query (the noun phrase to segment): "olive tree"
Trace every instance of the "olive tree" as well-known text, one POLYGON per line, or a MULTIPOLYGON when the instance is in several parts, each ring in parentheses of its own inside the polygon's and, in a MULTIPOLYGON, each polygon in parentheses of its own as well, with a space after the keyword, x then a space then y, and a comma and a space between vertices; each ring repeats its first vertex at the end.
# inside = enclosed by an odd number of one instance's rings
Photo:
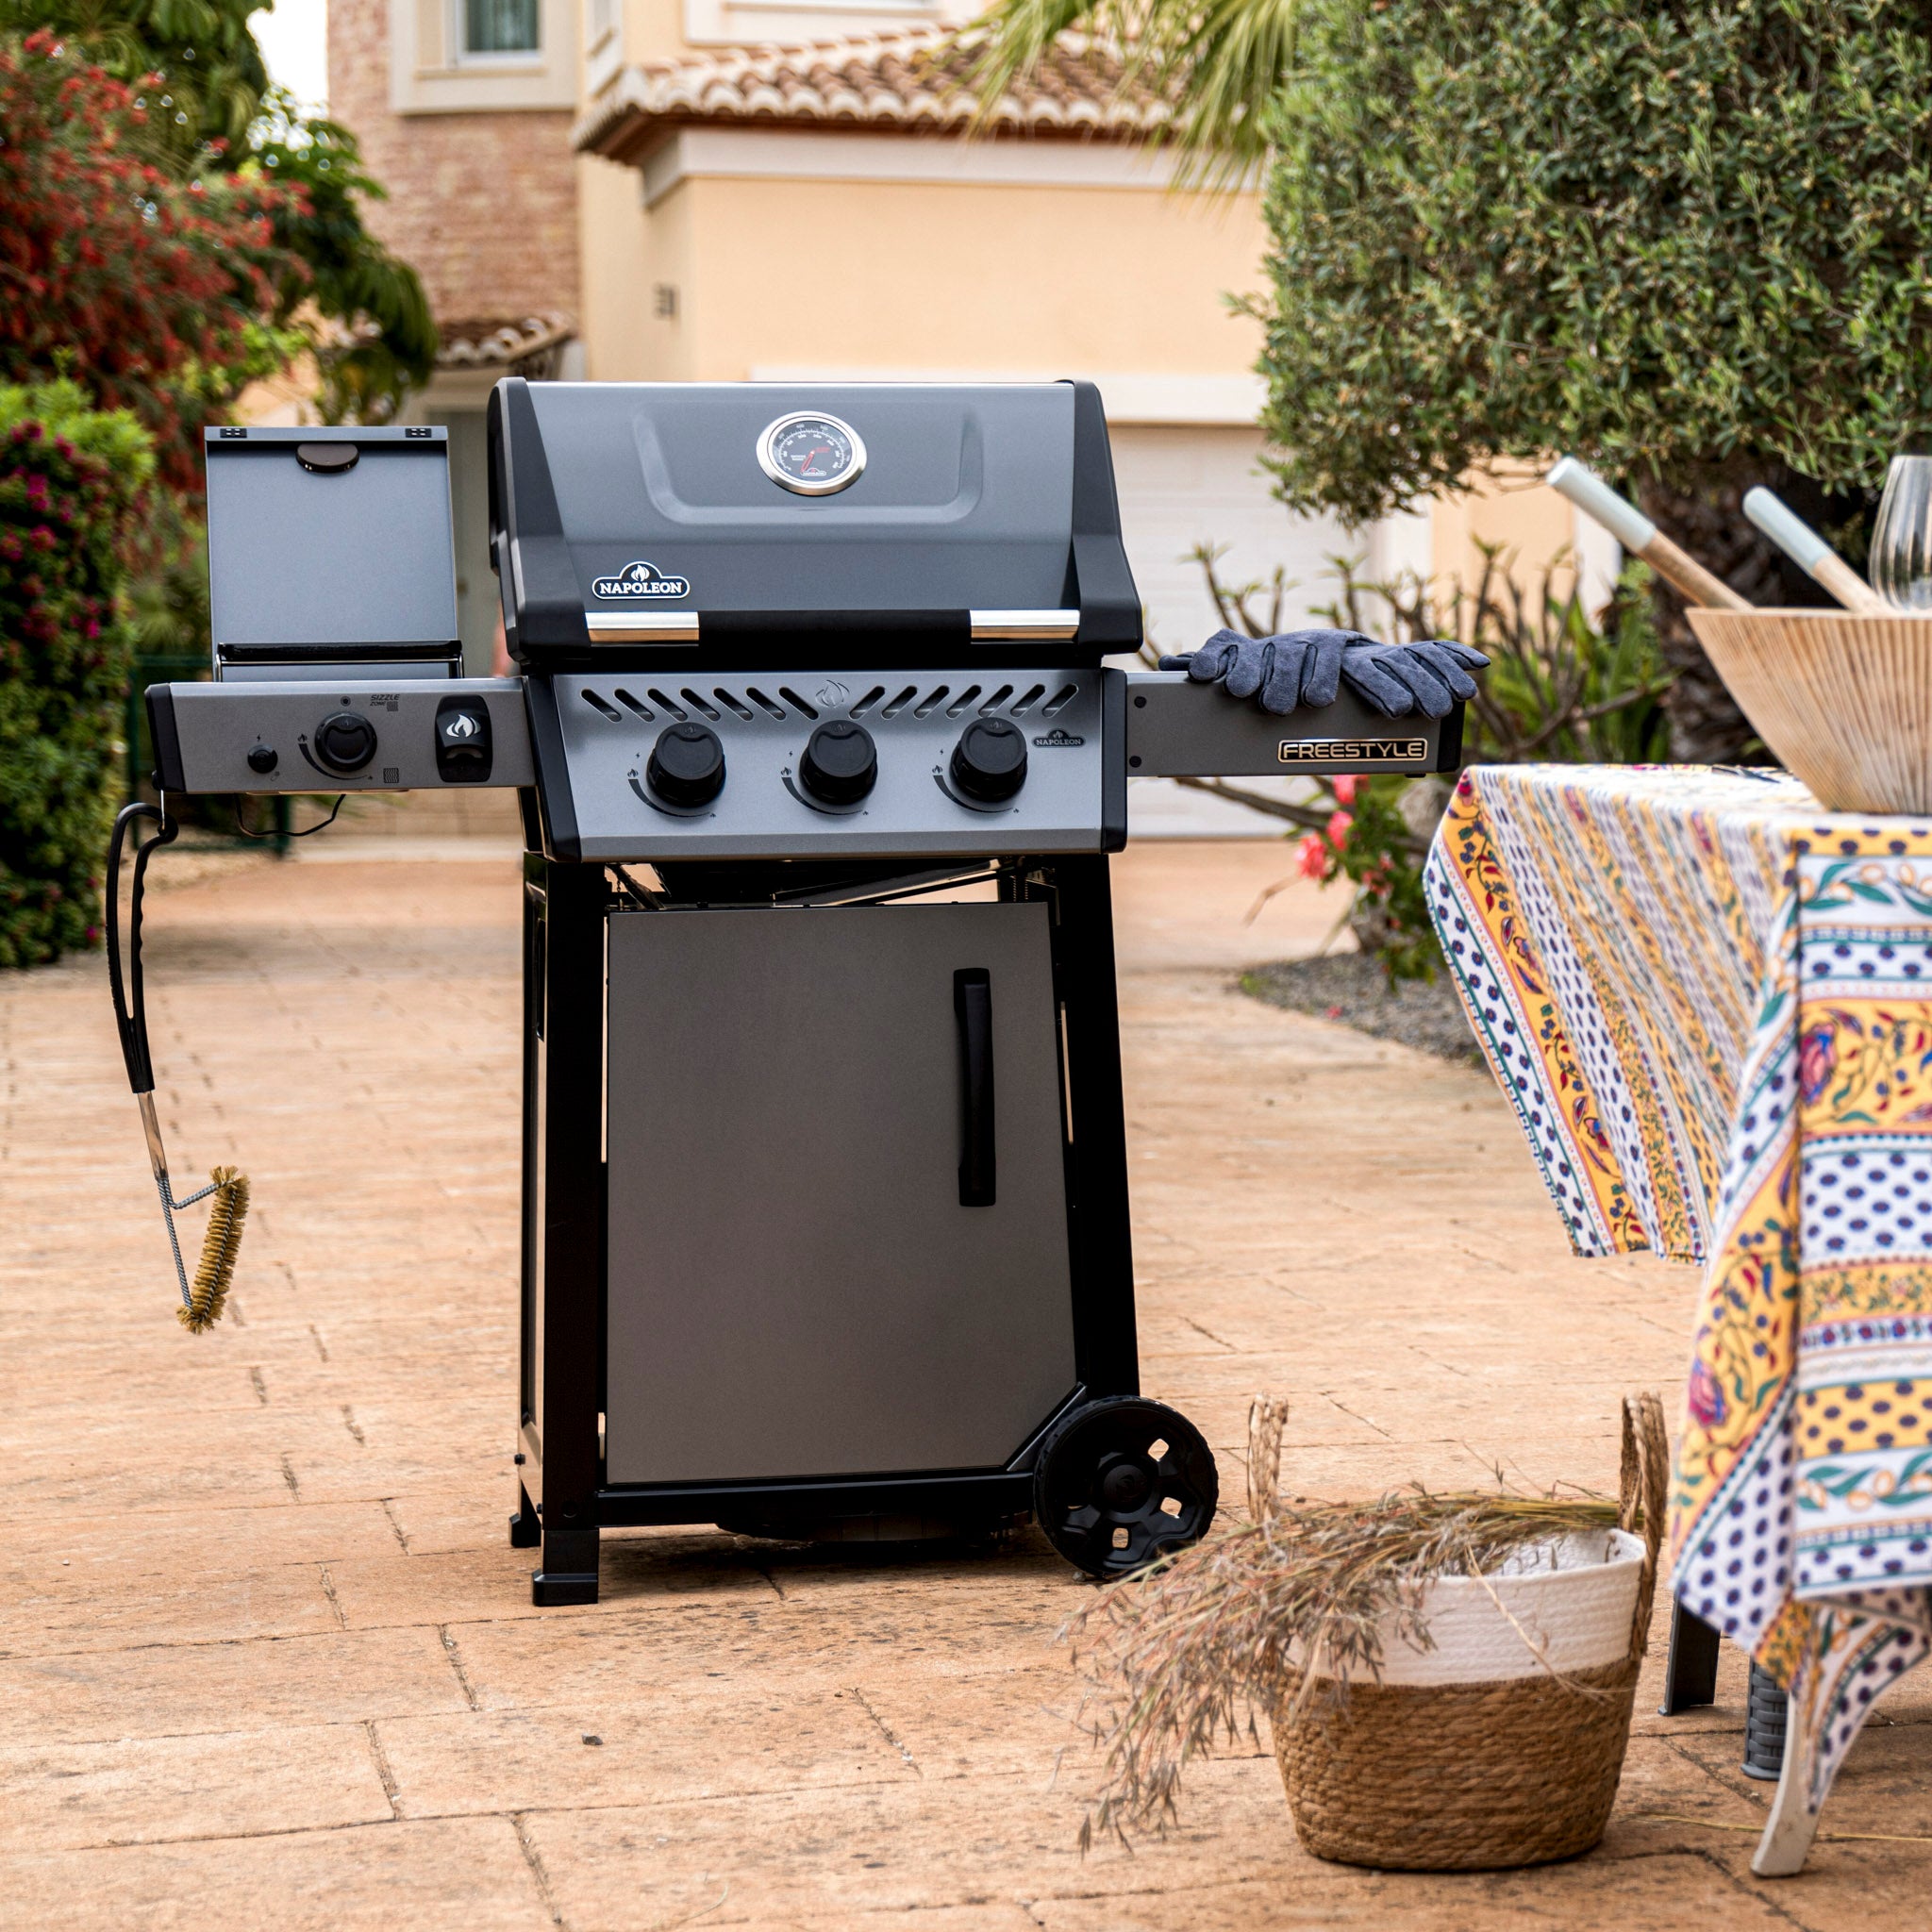
MULTIPOLYGON (((1656 521, 1756 602, 1802 595, 1739 513, 1743 491, 1766 481, 1859 550, 1858 518, 1894 454, 1932 428, 1932 3, 1909 0, 1302 0, 1295 44, 1268 115, 1269 290, 1262 301, 1272 464, 1286 502, 1362 521, 1404 507, 1495 459, 1574 449, 1625 481, 1656 521)), ((1732 757, 1745 731, 1673 605, 1663 608, 1665 651, 1684 671, 1671 702, 1676 757, 1732 757)))

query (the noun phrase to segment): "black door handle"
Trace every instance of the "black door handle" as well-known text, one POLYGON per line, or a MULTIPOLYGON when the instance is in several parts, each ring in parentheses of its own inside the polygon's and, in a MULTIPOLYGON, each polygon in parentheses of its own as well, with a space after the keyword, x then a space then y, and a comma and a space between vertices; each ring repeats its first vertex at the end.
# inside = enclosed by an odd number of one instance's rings
POLYGON ((990 976, 985 969, 960 969, 954 974, 955 1007, 960 1051, 963 1138, 958 1175, 959 1199, 961 1206, 978 1207, 994 1205, 996 1179, 992 1023, 990 976))

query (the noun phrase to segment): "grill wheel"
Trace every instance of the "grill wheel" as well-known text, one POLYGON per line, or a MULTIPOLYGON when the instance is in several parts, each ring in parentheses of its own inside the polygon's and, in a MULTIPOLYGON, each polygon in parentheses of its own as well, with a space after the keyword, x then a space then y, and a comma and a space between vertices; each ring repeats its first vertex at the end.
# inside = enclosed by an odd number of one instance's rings
POLYGON ((1218 1500, 1218 1476, 1213 1456, 1199 1430, 1174 1408, 1139 1396, 1115 1396, 1086 1405, 1066 1418, 1043 1443, 1035 1474, 1036 1518, 1051 1542, 1075 1567, 1097 1579, 1124 1575, 1199 1541, 1212 1523, 1218 1500))

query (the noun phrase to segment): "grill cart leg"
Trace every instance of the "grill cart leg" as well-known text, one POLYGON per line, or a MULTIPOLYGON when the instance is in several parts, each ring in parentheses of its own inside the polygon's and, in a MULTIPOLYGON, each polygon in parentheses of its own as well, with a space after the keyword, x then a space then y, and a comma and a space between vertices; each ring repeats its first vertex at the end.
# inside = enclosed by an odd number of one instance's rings
POLYGON ((526 1491, 519 1480, 517 1487, 518 1508, 509 1516, 509 1541, 512 1548, 526 1549, 538 1547, 541 1540, 541 1523, 526 1491))
POLYGON ((1108 860, 1097 855, 1057 859, 1029 874, 1019 896, 1044 899, 1053 910, 1056 989, 1063 1011, 1070 1139, 1066 1152, 1077 1377, 1091 1396, 1137 1394, 1140 1389, 1116 976, 1108 860))
POLYGON ((601 1146, 605 874, 602 867, 526 860, 525 1239, 524 1407, 525 1484, 534 1475, 542 1557, 532 1576, 532 1601, 541 1607, 594 1603, 598 1589, 599 1418, 602 1396, 605 1171, 601 1146))

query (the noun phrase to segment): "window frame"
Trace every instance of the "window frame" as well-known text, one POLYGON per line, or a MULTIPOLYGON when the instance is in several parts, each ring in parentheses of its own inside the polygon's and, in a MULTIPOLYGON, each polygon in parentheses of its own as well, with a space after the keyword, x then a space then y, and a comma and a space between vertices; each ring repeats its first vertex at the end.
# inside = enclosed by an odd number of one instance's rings
POLYGON ((485 50, 471 50, 467 39, 470 0, 447 0, 446 24, 453 66, 469 69, 529 68, 542 65, 544 58, 544 0, 528 0, 534 20, 535 44, 527 48, 485 50))

